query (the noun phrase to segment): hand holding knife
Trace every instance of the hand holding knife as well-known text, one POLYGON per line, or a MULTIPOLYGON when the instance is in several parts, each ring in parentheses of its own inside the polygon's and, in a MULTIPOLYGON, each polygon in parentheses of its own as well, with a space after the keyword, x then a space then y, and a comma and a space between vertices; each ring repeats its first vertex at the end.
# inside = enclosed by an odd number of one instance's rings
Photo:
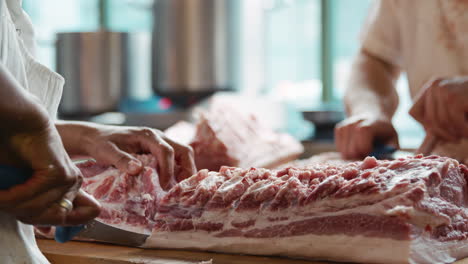
MULTIPOLYGON (((93 220, 85 225, 71 226, 60 226, 56 227, 55 236, 55 241, 62 243, 67 242, 76 237, 83 239, 87 239, 101 242, 105 242, 128 246, 133 246, 137 247, 143 245, 149 235, 138 233, 128 231, 108 225, 97 220, 93 220)), ((4 165, 0 165, 0 190, 6 190, 16 185, 22 184, 28 180, 32 176, 33 172, 29 169, 4 165)), ((62 199, 57 203, 62 207, 68 211, 73 210, 73 203, 66 199, 62 199)), ((75 161, 75 164, 79 164, 88 161, 86 160, 75 161)))
POLYGON ((394 147, 389 145, 384 144, 378 141, 375 142, 373 152, 368 156, 373 156, 379 159, 390 159, 390 160, 402 157, 411 156, 417 154, 421 154, 424 156, 430 155, 439 141, 437 137, 431 134, 427 134, 421 146, 417 149, 415 153, 408 152, 404 151, 401 151, 394 147))

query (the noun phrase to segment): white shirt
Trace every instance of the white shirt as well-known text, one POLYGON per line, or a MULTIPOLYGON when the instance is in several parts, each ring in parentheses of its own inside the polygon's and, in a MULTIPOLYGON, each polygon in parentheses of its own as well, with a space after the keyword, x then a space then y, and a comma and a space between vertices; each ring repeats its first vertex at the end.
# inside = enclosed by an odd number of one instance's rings
MULTIPOLYGON (((28 17, 24 12, 21 6, 21 0, 0 0, 0 61, 9 71, 21 85, 25 89, 39 98, 43 105, 47 110, 51 118, 55 118, 62 91, 64 81, 62 77, 36 61, 33 57, 35 51, 33 27, 28 17)), ((21 263, 30 264, 42 264, 49 263, 37 247, 32 226, 26 225, 16 221, 13 217, 0 212, 0 263, 11 264, 21 263)))
MULTIPOLYGON (((362 47, 370 53, 406 72, 412 97, 416 96, 425 83, 434 78, 468 75, 468 0, 375 0, 362 33, 362 47)), ((461 144, 439 144, 434 153, 455 158, 468 164, 468 140, 464 140, 461 144)))

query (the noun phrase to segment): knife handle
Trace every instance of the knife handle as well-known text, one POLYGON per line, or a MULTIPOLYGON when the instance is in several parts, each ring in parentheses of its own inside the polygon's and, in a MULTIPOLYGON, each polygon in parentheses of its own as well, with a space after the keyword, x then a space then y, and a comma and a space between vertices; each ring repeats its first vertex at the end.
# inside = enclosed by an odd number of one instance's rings
MULTIPOLYGON (((0 165, 0 190, 7 190, 12 187, 26 182, 32 176, 33 172, 31 169, 19 168, 11 166, 5 165, 0 165)), ((79 226, 56 227, 55 240, 58 242, 63 243, 69 241, 78 233, 84 228, 84 224, 79 226)))
POLYGON ((395 152, 397 151, 397 148, 396 147, 385 144, 380 141, 375 141, 374 143, 372 152, 368 155, 371 156, 373 156, 378 159, 384 159, 390 156, 395 152))
POLYGON ((60 243, 64 243, 69 241, 73 239, 77 234, 85 228, 85 225, 78 225, 80 226, 75 226, 57 227, 55 233, 55 240, 60 243))

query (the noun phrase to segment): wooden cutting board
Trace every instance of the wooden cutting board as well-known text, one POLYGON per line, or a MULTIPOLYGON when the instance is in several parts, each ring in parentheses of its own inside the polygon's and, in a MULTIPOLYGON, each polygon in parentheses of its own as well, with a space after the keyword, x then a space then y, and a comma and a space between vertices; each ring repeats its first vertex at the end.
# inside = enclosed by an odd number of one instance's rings
MULTIPOLYGON (((94 243, 76 242, 69 242, 64 244, 60 244, 52 240, 48 240, 38 239, 38 244, 42 251, 52 264, 72 263, 75 264, 206 264, 210 263, 217 264, 313 264, 332 264, 329 262, 324 262, 297 260, 283 258, 250 256, 223 254, 203 252, 171 250, 160 250, 131 248, 94 243)), ((468 259, 456 262, 456 264, 468 264, 468 259)))

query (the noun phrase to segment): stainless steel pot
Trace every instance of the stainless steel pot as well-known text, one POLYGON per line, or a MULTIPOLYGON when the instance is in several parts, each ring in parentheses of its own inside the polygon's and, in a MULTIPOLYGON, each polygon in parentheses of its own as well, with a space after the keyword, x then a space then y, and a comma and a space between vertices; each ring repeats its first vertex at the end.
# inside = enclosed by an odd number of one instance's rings
POLYGON ((57 70, 66 80, 65 86, 59 111, 62 116, 91 115, 116 110, 123 88, 126 84, 126 61, 128 34, 122 33, 99 31, 101 32, 67 33, 59 33, 57 41, 57 70))
POLYGON ((227 0, 156 0, 154 7, 153 60, 153 87, 156 93, 166 96, 181 96, 201 94, 208 94, 218 91, 232 89, 232 66, 232 52, 230 47, 233 41, 233 36, 231 26, 233 12, 230 6, 237 1, 227 0))

